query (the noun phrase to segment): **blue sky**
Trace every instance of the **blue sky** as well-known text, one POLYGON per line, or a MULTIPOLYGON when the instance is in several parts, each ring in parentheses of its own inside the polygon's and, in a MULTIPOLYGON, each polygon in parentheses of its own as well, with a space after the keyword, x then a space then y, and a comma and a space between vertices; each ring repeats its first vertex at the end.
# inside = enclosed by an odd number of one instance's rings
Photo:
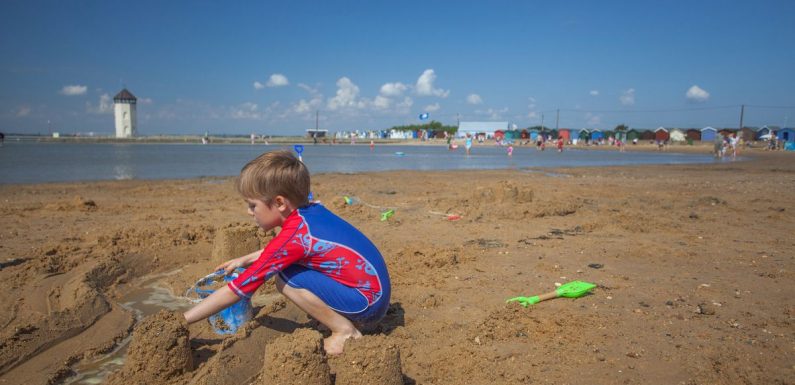
POLYGON ((332 130, 377 129, 419 122, 417 115, 428 111, 432 119, 453 125, 458 121, 508 121, 522 128, 540 124, 555 127, 556 110, 560 109, 560 128, 612 128, 621 123, 640 128, 673 127, 737 127, 742 103, 746 105, 745 125, 794 125, 795 114, 795 1, 421 1, 235 2, 175 1, 5 1, 0 4, 0 131, 27 133, 114 133, 111 98, 125 86, 138 97, 138 132, 143 135, 204 133, 298 135, 315 126, 315 112, 319 111, 320 127, 332 130))

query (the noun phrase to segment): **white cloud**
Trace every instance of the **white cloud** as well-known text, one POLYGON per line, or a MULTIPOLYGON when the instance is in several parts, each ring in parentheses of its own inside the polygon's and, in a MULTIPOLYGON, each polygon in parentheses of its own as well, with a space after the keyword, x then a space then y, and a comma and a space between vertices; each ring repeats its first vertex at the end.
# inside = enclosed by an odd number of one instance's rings
POLYGON ((622 93, 622 94, 619 98, 620 101, 622 105, 634 105, 635 103, 635 90, 634 88, 630 88, 622 93))
POLYGON ((262 114, 257 104, 250 102, 245 102, 238 106, 232 107, 230 110, 230 117, 233 119, 258 119, 262 118, 262 114))
POLYGON ((60 92, 62 94, 68 96, 84 95, 85 94, 87 90, 87 86, 81 85, 69 85, 63 87, 60 92))
POLYGON ((413 98, 406 96, 403 101, 397 104, 397 108, 399 112, 407 112, 413 105, 413 98))
POLYGON ((31 114, 31 108, 28 106, 20 106, 17 110, 15 114, 16 117, 25 117, 31 114))
POLYGON ((436 79, 436 75, 433 69, 427 69, 421 74, 416 83, 415 90, 418 95, 425 96, 435 96, 445 98, 449 95, 449 90, 446 90, 434 88, 434 83, 436 79))
POLYGON ((696 85, 693 85, 687 90, 686 94, 686 98, 691 101, 698 102, 704 102, 708 100, 710 96, 710 93, 696 85))
POLYGON ((601 116, 590 113, 586 113, 585 117, 587 121, 587 125, 591 127, 593 127, 597 126, 601 124, 601 116))
POLYGON ((437 111, 441 108, 439 104, 440 103, 436 103, 426 106, 424 110, 427 112, 433 112, 437 111))
POLYGON ((391 106, 392 102, 393 101, 389 98, 379 95, 374 98, 373 105, 378 109, 387 109, 391 106))
POLYGON ((597 90, 592 90, 588 93, 592 96, 597 96, 599 95, 599 91, 597 90))
POLYGON ((99 100, 98 105, 94 106, 90 102, 86 102, 86 108, 87 112, 94 114, 108 114, 113 112, 113 106, 112 99, 109 94, 106 93, 101 95, 99 100))
POLYGON ((260 90, 264 88, 266 86, 258 81, 254 81, 253 86, 256 90, 260 90))
POLYGON ((336 110, 344 108, 360 108, 364 107, 365 103, 359 100, 359 87, 353 83, 348 77, 342 77, 336 82, 337 88, 336 95, 332 98, 328 100, 327 107, 330 110, 336 110))
POLYGON ((482 98, 477 94, 473 94, 475 93, 468 95, 467 99, 467 103, 470 104, 476 105, 478 104, 482 104, 482 98))
POLYGON ((146 105, 150 105, 153 104, 153 99, 149 98, 139 98, 138 101, 138 103, 146 105))
POLYGON ((302 114, 317 110, 323 103, 323 96, 318 90, 307 85, 299 82, 298 87, 303 89, 308 92, 310 96, 310 100, 303 99, 299 100, 292 108, 295 113, 302 114))
POLYGON ((380 94, 386 97, 392 97, 399 96, 408 89, 408 86, 402 83, 398 82, 392 83, 386 83, 382 86, 380 90, 380 94))
POLYGON ((285 75, 276 73, 271 75, 267 83, 266 84, 267 87, 279 87, 289 85, 289 81, 285 75))
POLYGON ((503 114, 507 113, 510 109, 507 107, 503 107, 505 108, 499 109, 490 108, 486 110, 476 110, 475 113, 488 116, 489 119, 496 120, 502 119, 503 114))

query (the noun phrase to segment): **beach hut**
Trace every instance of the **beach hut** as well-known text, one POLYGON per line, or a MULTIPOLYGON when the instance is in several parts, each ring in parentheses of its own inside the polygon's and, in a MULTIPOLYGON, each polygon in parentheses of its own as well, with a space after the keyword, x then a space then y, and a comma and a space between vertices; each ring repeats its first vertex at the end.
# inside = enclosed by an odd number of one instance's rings
POLYGON ((559 131, 555 129, 551 129, 549 133, 549 138, 553 139, 557 139, 559 134, 559 131))
POLYGON ((530 140, 534 142, 538 140, 539 132, 539 130, 535 129, 531 129, 530 131, 529 129, 530 140))
POLYGON ((558 132, 558 136, 564 140, 564 142, 568 142, 571 141, 571 134, 569 129, 560 129, 558 132))
POLYGON ((649 129, 648 129, 641 132, 641 136, 640 138, 645 141, 645 140, 654 141, 655 139, 655 132, 649 129))
POLYGON ((654 132, 655 136, 654 135, 654 140, 659 141, 666 141, 670 138, 668 130, 661 126, 657 128, 654 132))
POLYGON ((581 129, 578 134, 578 139, 581 141, 588 142, 590 138, 590 131, 586 129, 581 129))
POLYGON ((702 136, 700 130, 696 129, 688 129, 686 132, 686 137, 688 140, 695 141, 700 141, 702 136))
POLYGON ((795 142, 795 129, 791 128, 783 128, 779 130, 778 130, 776 134, 776 136, 777 140, 783 143, 791 142, 795 142))
POLYGON ((505 132, 502 130, 498 130, 494 131, 494 136, 495 140, 499 141, 505 138, 505 132))
POLYGON ((725 128, 718 131, 718 133, 724 137, 731 137, 736 131, 736 130, 725 128))
POLYGON ((685 132, 678 128, 674 128, 670 130, 669 135, 671 142, 684 142, 686 141, 686 137, 685 132))
POLYGON ((525 140, 530 139, 530 134, 528 130, 527 129, 523 129, 521 132, 520 136, 522 140, 525 140))
POLYGON ((717 134, 717 130, 710 126, 708 126, 701 129, 701 141, 704 142, 712 142, 714 141, 717 134))
POLYGON ((743 127, 738 135, 744 142, 750 142, 755 140, 756 134, 756 130, 750 127, 743 127))
POLYGON ((756 132, 755 136, 755 140, 769 140, 770 136, 768 136, 772 133, 775 134, 775 133, 774 129, 770 128, 767 126, 763 126, 756 132))
POLYGON ((626 132, 626 140, 627 142, 631 142, 635 140, 636 139, 640 140, 641 138, 641 133, 639 130, 635 129, 631 129, 626 132))
POLYGON ((598 141, 603 138, 603 134, 601 130, 597 129, 593 129, 591 132, 590 137, 591 141, 596 142, 594 141, 598 141))

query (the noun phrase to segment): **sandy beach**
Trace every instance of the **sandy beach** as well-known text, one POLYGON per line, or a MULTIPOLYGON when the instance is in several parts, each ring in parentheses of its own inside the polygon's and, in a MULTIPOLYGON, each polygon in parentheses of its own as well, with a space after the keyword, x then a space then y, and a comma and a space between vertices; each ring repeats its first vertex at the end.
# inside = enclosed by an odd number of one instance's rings
MULTIPOLYGON (((366 233, 379 248, 389 265, 393 288, 391 308, 382 324, 364 338, 377 338, 399 353, 403 384, 649 384, 795 384, 795 275, 795 153, 751 150, 746 161, 704 164, 630 167, 425 172, 403 171, 355 174, 313 175, 313 197, 366 233), (559 298, 525 308, 505 299, 542 293, 573 279, 598 284, 591 294, 577 299, 559 298), (396 212, 387 222, 380 219, 383 208, 396 212), (357 204, 346 205, 342 196, 356 197, 357 204)), ((108 353, 132 333, 136 317, 119 299, 153 281, 177 296, 214 268, 231 248, 263 246, 273 235, 255 231, 230 178, 204 178, 191 180, 151 181, 141 180, 1 186, 0 246, 0 369, 0 384, 58 384, 73 376, 72 368, 108 353), (252 232, 242 243, 222 239, 235 231, 252 232)), ((265 354, 277 354, 290 347, 273 341, 306 329, 329 333, 281 298, 269 283, 254 297, 255 317, 235 335, 219 337, 205 321, 174 331, 190 350, 182 369, 162 381, 171 384, 235 384, 268 383, 265 354)), ((169 347, 134 340, 139 358, 169 347)), ((128 383, 143 383, 142 372, 125 367, 128 383)), ((340 385, 343 358, 329 361, 340 385)))

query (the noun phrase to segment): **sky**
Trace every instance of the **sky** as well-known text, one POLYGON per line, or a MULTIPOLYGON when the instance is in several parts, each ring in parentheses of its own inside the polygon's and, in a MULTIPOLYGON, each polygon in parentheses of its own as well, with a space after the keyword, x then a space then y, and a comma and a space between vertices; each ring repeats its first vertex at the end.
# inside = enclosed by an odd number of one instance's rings
POLYGON ((738 127, 742 108, 744 126, 794 126, 795 118, 795 1, 677 1, 517 1, 233 1, 5 1, 0 2, 0 132, 13 133, 114 134, 113 97, 125 87, 137 97, 138 134, 228 134, 303 135, 306 129, 375 130, 422 122, 417 116, 426 111, 432 119, 451 126, 460 121, 500 121, 521 128, 543 124, 548 127, 611 129, 622 123, 634 128, 679 127, 738 127))

